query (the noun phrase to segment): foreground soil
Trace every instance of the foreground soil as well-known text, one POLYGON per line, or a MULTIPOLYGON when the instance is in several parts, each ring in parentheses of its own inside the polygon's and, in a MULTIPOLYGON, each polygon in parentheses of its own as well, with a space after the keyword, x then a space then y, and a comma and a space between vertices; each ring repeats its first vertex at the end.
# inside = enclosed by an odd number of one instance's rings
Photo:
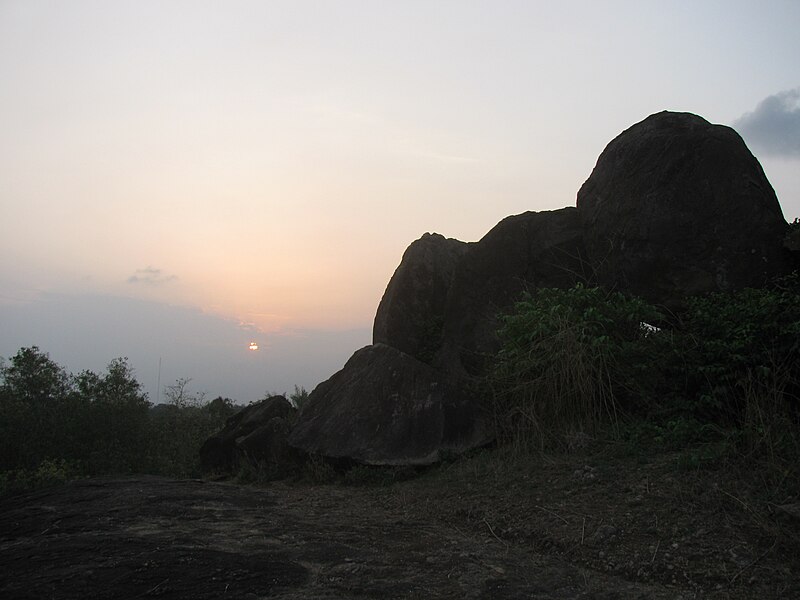
POLYGON ((172 480, 150 477, 86 480, 0 499, 0 597, 5 598, 343 598, 508 598, 555 599, 800 598, 800 527, 792 504, 772 505, 749 494, 740 477, 721 470, 689 471, 677 469, 673 456, 665 455, 645 460, 569 456, 503 463, 495 457, 481 456, 436 469, 408 481, 376 483, 392 474, 363 470, 350 477, 368 485, 277 483, 255 486, 196 480, 172 480))

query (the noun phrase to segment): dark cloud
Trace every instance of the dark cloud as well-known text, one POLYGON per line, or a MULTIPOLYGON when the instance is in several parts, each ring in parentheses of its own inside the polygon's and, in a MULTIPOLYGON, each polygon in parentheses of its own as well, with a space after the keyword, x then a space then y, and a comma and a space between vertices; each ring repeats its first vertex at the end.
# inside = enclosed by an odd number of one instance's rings
POLYGON ((759 103, 754 111, 746 113, 734 122, 734 126, 739 132, 751 145, 767 154, 797 157, 800 156, 800 88, 783 91, 766 98, 759 103))
POLYGON ((141 284, 154 286, 161 285, 177 280, 177 276, 164 274, 161 269, 157 269, 149 266, 147 268, 137 270, 134 275, 130 276, 127 280, 128 283, 135 284, 141 284))

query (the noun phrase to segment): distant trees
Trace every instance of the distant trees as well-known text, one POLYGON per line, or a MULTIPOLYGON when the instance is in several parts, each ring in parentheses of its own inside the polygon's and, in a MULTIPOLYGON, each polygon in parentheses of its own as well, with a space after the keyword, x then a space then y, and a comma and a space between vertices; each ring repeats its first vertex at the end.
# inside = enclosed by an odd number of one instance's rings
POLYGON ((66 439, 65 423, 60 425, 60 417, 69 404, 72 387, 72 383, 67 373, 36 347, 22 349, 11 359, 10 364, 0 366, 2 381, 0 385, 0 470, 35 468, 48 456, 63 456, 66 439))
POLYGON ((165 397, 168 403, 153 407, 150 413, 149 456, 149 471, 154 473, 182 477, 199 476, 199 450, 204 441, 223 426, 228 417, 235 413, 237 408, 230 399, 218 397, 208 403, 204 403, 205 394, 189 391, 190 379, 177 379, 175 384, 166 387, 165 397))
POLYGON ((7 363, 0 363, 0 489, 30 477, 118 474, 140 472, 178 476, 191 476, 199 473, 198 450, 205 439, 224 425, 225 420, 237 410, 230 399, 217 398, 205 405, 203 394, 188 392, 189 379, 180 379, 166 390, 167 405, 152 406, 125 358, 113 359, 104 373, 98 374, 88 370, 72 376, 37 347, 21 348, 7 363))
POLYGON ((146 438, 149 404, 126 359, 114 359, 102 375, 87 370, 76 376, 70 375, 36 346, 19 350, 7 366, 0 367, 0 436, 2 447, 0 470, 34 470, 46 460, 64 459, 77 471, 94 473, 128 472, 137 466, 141 446, 146 438))

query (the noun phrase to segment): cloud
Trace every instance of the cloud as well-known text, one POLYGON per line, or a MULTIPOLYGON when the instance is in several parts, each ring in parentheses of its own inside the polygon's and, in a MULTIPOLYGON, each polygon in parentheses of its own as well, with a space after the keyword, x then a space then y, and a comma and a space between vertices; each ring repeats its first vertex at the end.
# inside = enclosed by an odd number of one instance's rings
POLYGON ((796 157, 800 156, 800 87, 792 90, 781 91, 762 100, 756 107, 754 111, 746 113, 734 122, 734 126, 748 142, 766 154, 783 156, 796 157))
POLYGON ((147 268, 137 270, 134 275, 130 276, 127 280, 128 283, 133 284, 142 284, 152 286, 158 286, 177 280, 177 276, 164 274, 161 269, 157 269, 149 266, 147 268))

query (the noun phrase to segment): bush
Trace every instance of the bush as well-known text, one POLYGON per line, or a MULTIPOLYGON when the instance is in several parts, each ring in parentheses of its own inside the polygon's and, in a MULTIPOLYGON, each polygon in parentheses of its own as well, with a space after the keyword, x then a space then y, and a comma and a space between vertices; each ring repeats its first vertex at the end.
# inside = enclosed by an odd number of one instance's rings
MULTIPOLYGON (((298 413, 302 412, 308 401, 309 394, 304 387, 295 385, 293 393, 289 395, 289 400, 292 405, 297 409, 298 413)), ((267 398, 271 395, 267 394, 267 398)))
POLYGON ((45 459, 33 470, 20 470, 0 472, 0 495, 60 485, 81 476, 82 470, 79 465, 63 459, 45 459))
POLYGON ((145 468, 148 473, 174 477, 198 477, 201 472, 199 453, 200 448, 207 439, 222 428, 228 418, 237 411, 230 399, 219 397, 205 404, 203 393, 189 393, 189 379, 178 379, 174 385, 168 387, 165 395, 169 403, 151 408, 149 419, 149 430, 146 436, 149 450, 145 468))
POLYGON ((756 467, 771 490, 800 488, 798 461, 800 455, 800 284, 795 274, 768 287, 689 298, 682 313, 670 316, 671 326, 658 329, 643 324, 662 322, 661 314, 640 300, 581 286, 565 290, 544 289, 525 296, 503 320, 499 335, 502 344, 488 379, 493 391, 493 407, 500 442, 521 449, 551 445, 569 446, 569 440, 582 432, 591 433, 606 424, 616 425, 619 414, 631 416, 622 433, 629 452, 686 450, 681 463, 684 467, 736 462, 756 467))
POLYGON ((501 317, 502 326, 499 332, 501 347, 492 366, 489 381, 493 391, 493 411, 500 440, 526 446, 565 443, 565 438, 580 432, 592 432, 603 424, 616 422, 619 413, 636 393, 637 382, 647 367, 645 342, 653 329, 645 325, 661 318, 653 308, 639 299, 579 285, 569 289, 540 289, 524 296, 511 313, 501 317))
MULTIPOLYGON (((717 293, 689 299, 687 312, 682 316, 680 342, 668 363, 673 372, 680 371, 684 375, 671 381, 684 384, 671 392, 689 398, 691 411, 702 418, 719 420, 734 424, 741 424, 752 407, 754 387, 763 390, 757 395, 767 398, 778 392, 781 399, 777 404, 796 412, 798 408, 798 374, 800 370, 800 296, 797 275, 781 280, 775 287, 762 289, 745 289, 737 292, 717 293), (764 396, 763 387, 773 390, 764 396)), ((768 401, 775 406, 774 398, 768 401)))

